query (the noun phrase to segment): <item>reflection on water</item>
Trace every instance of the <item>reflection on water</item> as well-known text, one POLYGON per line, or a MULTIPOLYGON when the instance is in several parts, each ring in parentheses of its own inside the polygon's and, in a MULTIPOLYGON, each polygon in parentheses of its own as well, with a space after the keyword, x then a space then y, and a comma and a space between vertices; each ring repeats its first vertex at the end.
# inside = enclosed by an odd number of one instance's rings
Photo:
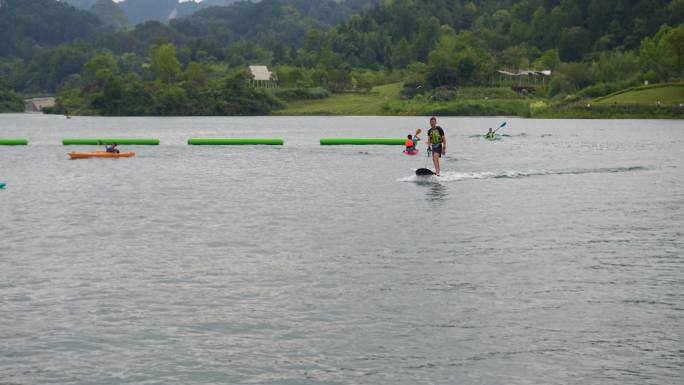
POLYGON ((444 185, 440 183, 429 183, 429 189, 427 193, 427 200, 431 202, 441 202, 445 200, 448 196, 448 188, 444 185))

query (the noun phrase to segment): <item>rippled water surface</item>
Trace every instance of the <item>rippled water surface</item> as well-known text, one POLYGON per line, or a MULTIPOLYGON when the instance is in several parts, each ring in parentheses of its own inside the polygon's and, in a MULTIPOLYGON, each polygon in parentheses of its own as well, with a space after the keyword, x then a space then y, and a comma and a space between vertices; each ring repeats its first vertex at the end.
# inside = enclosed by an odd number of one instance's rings
POLYGON ((684 125, 679 121, 581 121, 508 119, 501 140, 490 142, 476 136, 503 119, 440 118, 449 144, 441 178, 415 179, 414 170, 427 164, 424 155, 406 156, 395 146, 319 147, 318 138, 336 136, 403 136, 427 123, 427 118, 329 117, 189 118, 72 118, 37 115, 0 115, 0 137, 27 137, 28 147, 0 147, 0 181, 8 184, 0 193, 0 383, 5 384, 675 384, 684 383, 684 125), (121 146, 138 154, 130 159, 67 160, 67 151, 94 148, 61 146, 62 137, 160 137, 161 146, 121 146), (189 137, 283 137, 284 147, 195 147, 184 144, 189 137))

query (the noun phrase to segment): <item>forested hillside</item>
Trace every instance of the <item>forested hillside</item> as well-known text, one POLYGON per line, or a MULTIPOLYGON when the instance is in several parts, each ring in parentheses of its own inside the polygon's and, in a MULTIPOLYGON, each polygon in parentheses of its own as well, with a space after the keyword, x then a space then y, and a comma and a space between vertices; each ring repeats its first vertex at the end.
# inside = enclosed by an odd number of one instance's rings
POLYGON ((100 20, 94 14, 84 11, 75 9, 65 4, 52 0, 0 0, 0 57, 30 55, 34 53, 36 46, 53 46, 74 40, 91 36, 101 24, 100 20))
MULTIPOLYGON (((221 67, 236 67, 252 61, 271 61, 270 56, 289 57, 290 48, 301 46, 307 29, 330 29, 338 22, 349 18, 356 11, 376 0, 352 0, 340 3, 332 0, 266 0, 256 3, 243 1, 228 7, 212 7, 185 18, 175 20, 169 25, 157 22, 147 22, 128 29, 129 22, 111 0, 97 0, 80 6, 91 5, 91 13, 54 0, 0 0, 5 2, 0 9, 0 76, 19 90, 33 92, 54 92, 60 84, 73 83, 86 61, 101 49, 111 50, 124 61, 123 67, 144 76, 151 76, 144 65, 152 53, 155 43, 168 41, 177 45, 184 65, 191 61, 226 61, 221 67)), ((229 73, 228 68, 218 68, 222 74, 229 73)), ((205 4, 220 4, 224 0, 216 0, 205 4)))
MULTIPOLYGON (((124 0, 116 3, 118 8, 125 12, 127 18, 133 25, 147 21, 156 21, 167 22, 172 18, 189 15, 200 9, 212 6, 227 6, 242 0, 217 0, 191 1, 181 2, 177 0, 124 0)), ((75 7, 85 10, 91 10, 100 0, 60 0, 75 7)))
POLYGON ((89 10, 98 0, 60 0, 63 2, 73 6, 77 8, 85 10, 89 10))
POLYGON ((444 85, 458 86, 487 84, 496 69, 525 69, 552 70, 559 73, 551 87, 551 93, 570 92, 598 83, 611 85, 601 88, 605 92, 642 78, 656 82, 681 77, 682 40, 680 33, 669 31, 684 22, 684 1, 680 0, 521 0, 460 1, 438 0, 395 0, 382 7, 376 7, 326 32, 309 31, 306 42, 307 64, 321 63, 334 68, 344 67, 378 69, 400 69, 427 63, 423 71, 413 71, 418 82, 427 82, 433 86, 444 85))
MULTIPOLYGON (((420 93, 436 100, 453 98, 455 87, 496 87, 496 70, 551 70, 552 75, 536 93, 540 97, 595 97, 638 84, 682 81, 684 69, 684 0, 484 0, 480 1, 426 0, 263 0, 259 2, 240 1, 230 6, 206 8, 166 23, 150 21, 131 27, 131 20, 125 20, 115 9, 150 4, 145 0, 130 0, 118 5, 102 0, 90 5, 91 13, 51 0, 0 0, 0 76, 16 90, 27 92, 69 93, 73 106, 79 105, 77 88, 83 100, 105 100, 87 98, 95 83, 86 81, 88 65, 107 57, 109 81, 116 79, 121 89, 147 93, 145 100, 154 100, 161 92, 180 101, 201 94, 216 81, 243 76, 247 64, 265 64, 276 70, 282 88, 299 91, 281 92, 279 97, 324 97, 329 92, 368 91, 373 85, 401 81, 406 85, 401 95, 409 99, 420 93), (167 60, 172 46, 175 65, 163 82, 154 64, 163 46, 167 60)), ((127 108, 99 109, 90 104, 90 112, 125 114, 127 108)), ((173 108, 149 108, 144 113, 170 114, 173 108)), ((176 6, 177 0, 156 2, 160 11, 165 3, 176 6)))
POLYGON ((323 36, 324 43, 353 65, 368 66, 380 65, 401 66, 414 61, 425 61, 438 36, 447 28, 457 32, 470 30, 473 39, 490 52, 516 51, 516 55, 523 58, 533 59, 541 52, 556 48, 562 61, 580 61, 586 53, 612 50, 638 49, 642 39, 655 34, 663 24, 678 25, 684 18, 684 2, 680 0, 517 0, 464 1, 438 0, 395 0, 385 7, 377 7, 349 21, 323 36), (399 62, 393 62, 390 52, 394 55, 399 62))
POLYGON ((97 0, 89 9, 89 11, 96 15, 104 25, 116 28, 126 28, 130 26, 130 21, 125 13, 116 3, 111 0, 97 0))
POLYGON ((179 5, 178 0, 127 0, 120 3, 120 5, 133 25, 149 20, 153 20, 165 22, 177 15, 177 10, 179 5))
POLYGON ((301 46, 304 35, 308 29, 326 29, 334 26, 350 17, 356 12, 361 11, 361 5, 372 1, 349 3, 353 6, 331 0, 263 0, 255 3, 245 1, 237 3, 230 7, 213 7, 201 10, 188 17, 174 20, 170 24, 171 28, 186 38, 202 38, 215 40, 218 44, 223 45, 241 41, 247 41, 253 43, 265 42, 272 45, 301 46))
POLYGON ((7 112, 20 112, 24 110, 24 102, 20 95, 14 91, 0 78, 0 113, 7 112))

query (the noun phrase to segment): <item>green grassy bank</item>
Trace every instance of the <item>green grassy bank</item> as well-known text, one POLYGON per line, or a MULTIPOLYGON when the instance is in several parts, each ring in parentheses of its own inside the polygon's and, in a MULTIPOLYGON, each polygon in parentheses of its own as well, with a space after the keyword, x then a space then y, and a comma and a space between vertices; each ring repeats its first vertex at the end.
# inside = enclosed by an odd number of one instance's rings
POLYGON ((668 106, 677 105, 684 102, 684 83, 670 83, 666 84, 661 84, 630 88, 593 100, 594 104, 599 105, 629 104, 633 105, 637 104, 654 106, 659 100, 662 106, 668 106))
POLYGON ((399 93, 402 86, 401 82, 392 84, 374 87, 370 93, 350 93, 334 94, 327 98, 321 99, 293 100, 287 103, 285 108, 274 113, 277 115, 388 115, 382 112, 382 108, 385 103, 393 99, 399 99, 399 93))
POLYGON ((569 97, 562 99, 552 99, 530 96, 523 96, 504 88, 465 88, 457 90, 451 100, 435 101, 424 95, 418 95, 411 99, 400 98, 401 82, 375 87, 368 93, 352 93, 334 94, 324 99, 289 101, 284 108, 274 113, 278 115, 383 115, 416 116, 434 115, 447 116, 516 116, 537 118, 684 118, 684 108, 679 107, 679 103, 684 103, 684 84, 666 84, 632 88, 594 100, 582 100, 575 97, 569 97), (655 105, 660 100, 660 106, 655 105))

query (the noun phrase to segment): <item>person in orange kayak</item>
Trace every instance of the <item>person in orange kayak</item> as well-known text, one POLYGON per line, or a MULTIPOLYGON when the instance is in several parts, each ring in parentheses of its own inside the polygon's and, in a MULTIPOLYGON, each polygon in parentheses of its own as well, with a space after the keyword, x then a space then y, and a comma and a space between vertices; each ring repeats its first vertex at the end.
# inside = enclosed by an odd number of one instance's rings
POLYGON ((106 147, 106 152, 111 153, 116 153, 116 154, 120 153, 120 150, 117 149, 118 144, 116 143, 112 143, 112 145, 106 147))

